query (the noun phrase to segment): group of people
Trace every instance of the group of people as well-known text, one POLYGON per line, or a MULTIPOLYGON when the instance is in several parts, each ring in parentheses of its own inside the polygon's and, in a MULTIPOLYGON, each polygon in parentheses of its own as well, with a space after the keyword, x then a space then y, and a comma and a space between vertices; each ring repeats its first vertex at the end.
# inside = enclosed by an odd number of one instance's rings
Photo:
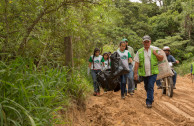
MULTIPOLYGON (((134 80, 138 80, 139 76, 143 77, 144 85, 147 95, 146 104, 147 108, 151 108, 152 107, 152 103, 154 99, 154 83, 157 82, 158 88, 159 90, 161 86, 161 84, 160 79, 156 81, 157 77, 157 75, 159 72, 158 65, 158 61, 162 61, 164 57, 156 50, 155 50, 149 46, 151 46, 151 37, 147 35, 146 35, 142 38, 143 40, 143 47, 137 51, 136 56, 133 49, 133 48, 128 45, 128 39, 124 39, 120 42, 118 51, 117 52, 120 56, 120 58, 123 63, 123 64, 127 64, 129 68, 129 72, 128 74, 124 74, 120 76, 121 98, 124 99, 127 94, 133 95, 134 91, 137 87, 134 80), (128 88, 126 88, 126 83, 128 86, 128 88)), ((100 54, 100 50, 97 48, 94 49, 94 53, 91 57, 90 55, 89 64, 89 68, 91 69, 91 73, 93 81, 94 91, 94 96, 99 96, 100 94, 100 88, 97 82, 97 78, 96 75, 103 69, 107 69, 111 68, 111 66, 110 53, 104 53, 102 57, 100 54)), ((166 54, 167 58, 169 62, 173 62, 180 63, 171 55, 170 54, 170 48, 165 46, 164 50, 166 54)), ((173 79, 174 83, 174 87, 175 89, 176 79, 176 74, 174 74, 173 79)))

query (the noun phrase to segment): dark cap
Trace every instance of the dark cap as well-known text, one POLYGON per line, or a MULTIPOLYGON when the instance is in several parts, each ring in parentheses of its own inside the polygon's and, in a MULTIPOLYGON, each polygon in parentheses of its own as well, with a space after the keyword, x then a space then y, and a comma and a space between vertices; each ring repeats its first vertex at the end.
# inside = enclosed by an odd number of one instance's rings
POLYGON ((150 41, 151 39, 152 38, 148 35, 146 35, 142 38, 144 43, 144 41, 150 41))

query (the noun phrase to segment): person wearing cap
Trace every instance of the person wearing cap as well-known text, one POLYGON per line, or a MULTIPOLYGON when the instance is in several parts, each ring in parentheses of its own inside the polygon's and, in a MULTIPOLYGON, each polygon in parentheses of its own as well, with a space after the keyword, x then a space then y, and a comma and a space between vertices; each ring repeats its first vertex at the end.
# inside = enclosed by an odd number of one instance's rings
POLYGON ((126 49, 124 50, 128 50, 132 57, 133 60, 135 56, 134 50, 130 45, 129 47, 128 41, 129 40, 125 38, 121 41, 125 41, 126 43, 126 49))
POLYGON ((162 61, 163 60, 163 56, 158 53, 158 51, 154 50, 150 47, 151 43, 151 37, 147 35, 146 34, 143 38, 143 43, 144 47, 138 50, 134 59, 135 63, 134 72, 134 79, 137 80, 138 78, 137 72, 140 75, 138 76, 142 76, 144 81, 144 86, 147 93, 147 97, 146 102, 147 108, 151 108, 152 106, 153 99, 154 95, 154 84, 156 81, 157 75, 159 72, 158 65, 158 61, 162 61))
MULTIPOLYGON (((168 62, 169 62, 177 63, 178 65, 179 61, 175 59, 171 54, 170 56, 170 47, 166 46, 165 47, 164 45, 163 50, 165 53, 167 57, 168 62)), ((177 74, 175 70, 173 70, 174 74, 172 78, 173 78, 173 89, 176 89, 175 84, 176 86, 176 82, 177 74)), ((160 80, 157 80, 156 83, 158 87, 158 89, 162 89, 162 88, 160 80)))
MULTIPOLYGON (((135 86, 134 79, 133 64, 131 63, 129 63, 129 69, 130 71, 128 75, 128 82, 127 80, 128 86, 128 93, 131 95, 135 94, 134 93, 135 86)), ((130 46, 128 45, 128 41, 125 37, 122 41, 125 41, 126 42, 126 46, 125 50, 128 50, 132 57, 133 60, 135 55, 134 53, 134 49, 130 46)), ((125 92, 127 93, 127 88, 125 92)))

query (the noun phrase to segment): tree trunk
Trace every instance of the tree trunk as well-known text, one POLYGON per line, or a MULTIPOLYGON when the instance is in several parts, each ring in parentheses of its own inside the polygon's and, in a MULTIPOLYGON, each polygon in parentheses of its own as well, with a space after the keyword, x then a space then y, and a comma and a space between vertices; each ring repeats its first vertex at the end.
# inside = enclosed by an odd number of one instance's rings
POLYGON ((73 67, 74 63, 73 65, 73 53, 72 44, 72 40, 70 36, 64 38, 64 42, 65 52, 64 50, 65 56, 65 66, 69 67, 69 68, 73 67))

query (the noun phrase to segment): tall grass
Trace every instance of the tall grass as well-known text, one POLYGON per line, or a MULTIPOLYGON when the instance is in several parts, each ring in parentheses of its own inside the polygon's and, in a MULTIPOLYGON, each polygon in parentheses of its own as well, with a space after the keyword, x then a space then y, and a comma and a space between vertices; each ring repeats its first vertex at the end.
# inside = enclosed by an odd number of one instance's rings
POLYGON ((190 73, 191 67, 191 63, 193 63, 194 61, 194 57, 193 57, 189 58, 189 59, 184 61, 179 65, 176 67, 175 68, 176 72, 180 75, 184 75, 190 73))
MULTIPOLYGON (((52 113, 58 110, 59 106, 63 105, 64 106, 68 106, 71 100, 75 101, 78 104, 83 102, 85 98, 86 94, 91 88, 89 84, 89 80, 85 77, 86 73, 85 66, 80 70, 74 70, 73 74, 69 75, 69 69, 63 67, 51 68, 46 66, 41 68, 41 70, 36 70, 36 66, 33 64, 33 60, 29 59, 25 59, 20 57, 8 63, 0 62, 0 126, 9 126, 16 125, 14 126, 40 125, 47 126, 52 125, 56 122, 54 122, 52 113), (67 81, 67 76, 69 78, 67 81)), ((63 109, 62 107, 59 109, 63 109)))

